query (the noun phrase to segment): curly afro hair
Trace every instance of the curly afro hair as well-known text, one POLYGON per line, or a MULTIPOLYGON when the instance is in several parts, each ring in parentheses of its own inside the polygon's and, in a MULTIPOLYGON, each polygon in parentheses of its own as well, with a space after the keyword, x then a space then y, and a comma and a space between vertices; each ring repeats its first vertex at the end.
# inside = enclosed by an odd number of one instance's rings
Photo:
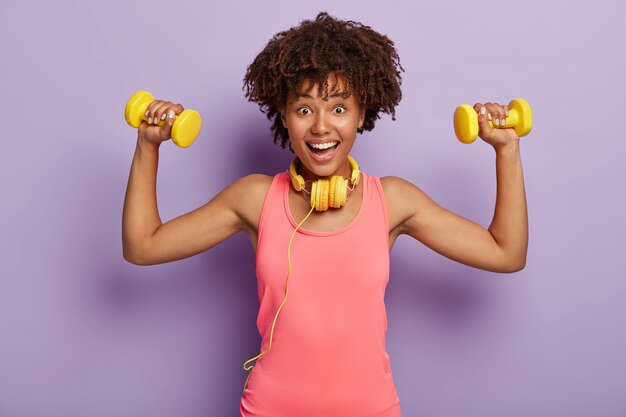
POLYGON ((393 42, 387 37, 358 22, 339 20, 321 11, 314 21, 304 20, 298 26, 276 34, 248 67, 244 80, 245 97, 250 101, 258 103, 261 110, 273 124, 271 128, 274 133, 274 144, 279 142, 283 149, 288 142, 289 135, 281 120, 280 112, 295 93, 302 90, 305 79, 310 79, 309 90, 318 84, 324 92, 323 99, 328 97, 328 74, 332 73, 344 75, 347 80, 347 89, 343 95, 345 99, 355 90, 360 107, 366 109, 363 127, 359 132, 372 131, 381 111, 388 114, 395 120, 395 106, 401 101, 401 70, 400 59, 393 42))

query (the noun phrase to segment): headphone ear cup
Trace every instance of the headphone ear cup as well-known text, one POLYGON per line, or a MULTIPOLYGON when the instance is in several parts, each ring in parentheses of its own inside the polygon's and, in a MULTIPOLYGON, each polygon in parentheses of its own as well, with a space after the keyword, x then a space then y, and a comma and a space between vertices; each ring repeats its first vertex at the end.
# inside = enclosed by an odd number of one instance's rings
POLYGON ((315 201, 316 206, 315 207, 317 211, 321 211, 322 190, 322 181, 318 180, 317 183, 317 189, 315 201))
POLYGON ((340 178, 338 181, 337 188, 337 194, 338 194, 337 198, 336 203, 338 207, 341 207, 345 205, 347 200, 348 180, 344 178, 340 178))
POLYGON ((334 208, 338 208, 336 205, 336 194, 337 180, 337 176, 333 176, 330 180, 329 185, 329 195, 328 202, 330 207, 334 208))
POLYGON ((289 169, 289 174, 291 178, 291 181, 293 186, 296 191, 302 191, 302 190, 305 186, 305 182, 304 178, 300 175, 297 174, 296 169, 296 158, 294 158, 291 163, 289 169))
POLYGON ((310 203, 310 205, 313 209, 315 206, 315 198, 317 190, 317 182, 315 181, 311 183, 310 203))
POLYGON ((329 187, 330 181, 326 179, 320 180, 321 182, 321 187, 320 194, 321 192, 320 205, 320 211, 324 211, 328 210, 329 204, 328 206, 329 198, 329 187))
POLYGON ((323 189, 322 180, 318 180, 313 183, 314 189, 312 186, 311 193, 311 207, 314 207, 316 211, 321 211, 322 187, 323 189))
POLYGON ((291 177, 292 184, 295 190, 297 191, 301 191, 304 187, 305 182, 304 181, 303 177, 299 175, 294 176, 291 177))

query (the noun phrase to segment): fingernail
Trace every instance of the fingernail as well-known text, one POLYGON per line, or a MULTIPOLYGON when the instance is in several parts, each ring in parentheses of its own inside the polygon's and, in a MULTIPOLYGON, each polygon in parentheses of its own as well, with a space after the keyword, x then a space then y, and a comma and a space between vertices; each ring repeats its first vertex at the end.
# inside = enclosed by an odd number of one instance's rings
POLYGON ((508 118, 509 113, 507 109, 505 113, 506 115, 508 118))
POLYGON ((164 112, 160 118, 161 120, 165 120, 166 116, 166 115, 164 112))
POLYGON ((499 126, 499 119, 495 119, 495 122, 494 122, 496 126, 499 126))
POLYGON ((149 112, 149 110, 147 110, 145 114, 145 116, 148 116, 149 112))
POLYGON ((149 117, 148 119, 148 123, 151 124, 152 124, 152 117, 149 117))
POLYGON ((488 120, 492 120, 492 117, 490 113, 488 115, 488 120))
POLYGON ((486 109, 485 107, 481 107, 480 112, 481 115, 485 114, 486 110, 486 109))
POLYGON ((175 114, 173 110, 169 110, 168 113, 168 117, 170 118, 174 118, 175 114))

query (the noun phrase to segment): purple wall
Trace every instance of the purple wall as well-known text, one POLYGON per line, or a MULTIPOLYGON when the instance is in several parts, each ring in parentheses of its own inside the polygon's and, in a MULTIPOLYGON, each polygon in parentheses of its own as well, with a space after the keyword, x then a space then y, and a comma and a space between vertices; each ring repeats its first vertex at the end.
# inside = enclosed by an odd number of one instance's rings
POLYGON ((526 269, 513 275, 490 273, 453 262, 404 235, 392 250, 391 280, 387 290, 388 349, 405 417, 613 417, 626 415, 626 309, 624 187, 626 147, 621 129, 625 84, 626 5, 623 1, 571 2, 407 2, 403 6, 383 7, 381 2, 265 2, 81 1, 35 2, 3 1, 0 5, 0 141, 0 417, 236 416, 245 374, 242 363, 259 352, 255 322, 258 305, 253 251, 245 234, 237 235, 210 251, 182 261, 147 268, 129 264, 121 257, 121 211, 137 133, 123 121, 124 104, 134 91, 142 88, 200 111, 205 125, 198 141, 186 151, 166 142, 161 148, 158 183, 159 211, 164 222, 202 205, 233 180, 250 172, 275 173, 286 168, 292 154, 272 145, 268 122, 255 105, 245 101, 241 87, 245 68, 273 34, 325 10, 338 17, 362 21, 395 40, 404 66, 403 98, 395 122, 384 116, 374 131, 361 137, 354 154, 366 172, 376 176, 399 175, 414 183, 443 206, 486 227, 491 223, 495 201, 495 159, 493 149, 481 140, 467 147, 454 138, 451 115, 458 104, 526 98, 534 109, 534 132, 521 140, 530 224, 530 242, 526 269))

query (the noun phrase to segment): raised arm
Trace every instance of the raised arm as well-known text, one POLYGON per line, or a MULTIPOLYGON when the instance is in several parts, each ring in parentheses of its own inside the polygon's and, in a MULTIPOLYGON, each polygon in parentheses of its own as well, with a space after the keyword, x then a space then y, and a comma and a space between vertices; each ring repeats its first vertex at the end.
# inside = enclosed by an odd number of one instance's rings
MULTIPOLYGON (((227 187, 207 203, 197 209, 169 221, 163 224, 158 213, 156 191, 156 181, 160 143, 168 137, 167 127, 149 126, 144 122, 140 127, 125 198, 122 222, 123 257, 129 262, 140 265, 150 265, 173 261, 194 255, 210 248, 239 231, 247 231, 254 243, 263 199, 271 178, 261 175, 250 175, 239 180, 227 187)), ((166 106, 155 112, 157 121, 163 112, 171 109, 166 106)), ((173 120, 168 117, 170 131, 173 120)))
POLYGON ((401 234, 410 235, 444 256, 464 264, 489 271, 505 273, 516 272, 525 267, 528 243, 528 220, 523 176, 518 137, 512 129, 489 129, 484 127, 486 115, 480 115, 482 138, 494 146, 496 157, 497 192, 494 216, 489 228, 485 228, 438 205, 421 190, 412 184, 396 177, 387 177, 382 180, 389 208, 390 235, 392 239, 401 234))

